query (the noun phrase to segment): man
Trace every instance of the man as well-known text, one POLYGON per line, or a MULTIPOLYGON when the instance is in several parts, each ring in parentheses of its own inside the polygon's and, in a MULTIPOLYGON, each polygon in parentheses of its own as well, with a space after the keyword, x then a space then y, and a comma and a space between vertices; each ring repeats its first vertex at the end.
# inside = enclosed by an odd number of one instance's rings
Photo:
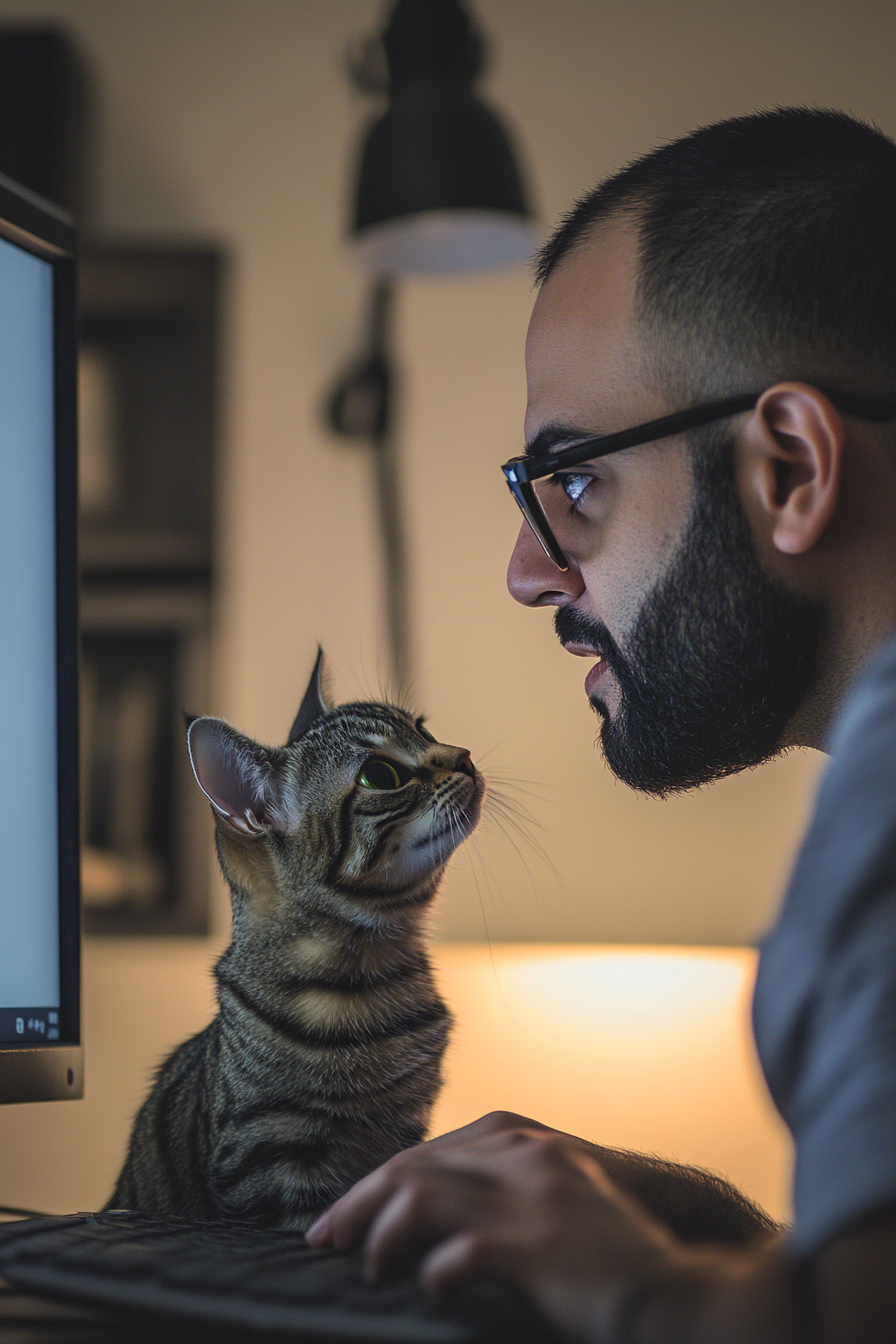
POLYGON ((577 203, 543 250, 528 343, 528 457, 504 470, 526 517, 510 563, 509 590, 527 606, 554 606, 557 633, 569 652, 593 660, 585 682, 611 769, 632 787, 662 795, 720 778, 797 743, 829 748, 833 757, 779 922, 763 949, 754 1012, 760 1054, 772 1091, 795 1136, 795 1228, 779 1232, 732 1189, 699 1173, 597 1148, 515 1116, 494 1116, 399 1156, 355 1187, 311 1231, 314 1243, 344 1247, 363 1241, 370 1276, 381 1279, 417 1261, 425 1284, 440 1293, 474 1275, 496 1276, 518 1285, 565 1338, 592 1341, 891 1341, 896 1338, 896 639, 896 146, 876 131, 840 114, 787 109, 712 126, 647 155, 577 203))

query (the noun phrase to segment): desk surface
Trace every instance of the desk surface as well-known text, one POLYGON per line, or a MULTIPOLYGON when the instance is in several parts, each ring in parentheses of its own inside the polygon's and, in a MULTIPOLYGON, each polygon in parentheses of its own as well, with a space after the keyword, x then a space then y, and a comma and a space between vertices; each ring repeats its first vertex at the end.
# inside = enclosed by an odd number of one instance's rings
POLYGON ((108 1314, 35 1297, 23 1295, 0 1279, 0 1344, 70 1344, 113 1344, 137 1339, 143 1332, 135 1334, 133 1325, 125 1325, 108 1314))
POLYGON ((0 1279, 0 1344, 237 1344, 241 1341, 259 1340, 260 1336, 247 1331, 227 1332, 216 1326, 207 1330, 191 1321, 182 1327, 168 1320, 140 1321, 97 1310, 22 1294, 0 1279))

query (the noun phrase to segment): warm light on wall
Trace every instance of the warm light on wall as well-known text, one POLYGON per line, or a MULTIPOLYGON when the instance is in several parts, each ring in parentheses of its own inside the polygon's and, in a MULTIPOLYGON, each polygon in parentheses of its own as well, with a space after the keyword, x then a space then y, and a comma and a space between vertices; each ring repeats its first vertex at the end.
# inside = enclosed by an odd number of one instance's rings
POLYGON ((682 1032, 702 1032, 735 1000, 739 1001, 743 988, 743 954, 702 950, 614 948, 556 950, 550 947, 504 968, 501 982, 547 1026, 574 1032, 581 1037, 627 1048, 647 1036, 652 1049, 665 1044, 668 1036, 680 1043, 682 1032))
POLYGON ((457 1017, 447 1065, 447 1084, 434 1118, 433 1132, 454 1128, 491 1109, 508 1109, 607 1145, 635 1148, 712 1168, 729 1177, 779 1217, 787 1217, 790 1150, 788 1137, 764 1090, 749 1031, 749 1004, 757 955, 749 949, 670 948, 513 944, 493 947, 455 944, 437 949, 442 988, 457 1017))

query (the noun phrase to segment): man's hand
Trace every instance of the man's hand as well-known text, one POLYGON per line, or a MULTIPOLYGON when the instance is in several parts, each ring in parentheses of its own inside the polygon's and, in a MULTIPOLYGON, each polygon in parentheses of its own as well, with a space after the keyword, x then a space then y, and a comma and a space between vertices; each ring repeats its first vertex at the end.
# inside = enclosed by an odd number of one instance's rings
POLYGON ((575 1136, 555 1131, 533 1120, 508 1112, 493 1112, 468 1125, 418 1146, 409 1152, 422 1154, 464 1148, 488 1136, 529 1131, 563 1140, 566 1145, 592 1157, 620 1189, 637 1200, 655 1218, 684 1242, 737 1246, 756 1245, 781 1232, 771 1219, 732 1185, 712 1173, 664 1161, 644 1154, 597 1146, 575 1136))
POLYGON ((496 1278, 515 1284, 572 1338, 597 1341, 608 1338, 619 1308, 642 1286, 681 1266, 688 1253, 669 1232, 613 1183, 581 1142, 538 1128, 484 1126, 476 1138, 463 1131, 398 1155, 347 1192, 307 1234, 313 1246, 346 1249, 365 1241, 365 1270, 372 1281, 389 1278, 421 1260, 421 1279, 431 1291, 442 1294, 468 1278, 496 1278))
MULTIPOLYGON (((794 1265, 773 1236, 758 1236, 747 1250, 714 1245, 689 1246, 609 1176, 592 1145, 502 1113, 398 1155, 352 1188, 308 1232, 311 1244, 345 1250, 364 1241, 367 1276, 379 1280, 418 1264, 424 1284, 436 1293, 477 1277, 497 1278, 516 1285, 569 1339, 589 1344, 614 1344, 620 1337, 643 1344, 804 1344, 891 1344, 896 1337, 896 1211, 891 1207, 846 1229, 809 1263, 794 1265)), ((674 1183, 686 1182, 687 1170, 606 1149, 636 1185, 655 1164, 662 1180, 671 1171, 674 1183)), ((706 1173, 694 1172, 699 1187, 706 1173)))

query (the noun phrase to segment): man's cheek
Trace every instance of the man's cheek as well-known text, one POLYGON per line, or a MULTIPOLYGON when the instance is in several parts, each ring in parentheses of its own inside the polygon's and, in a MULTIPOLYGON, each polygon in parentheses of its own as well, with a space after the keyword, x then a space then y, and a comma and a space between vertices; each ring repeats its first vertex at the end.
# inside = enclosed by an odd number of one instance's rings
POLYGON ((605 624, 619 647, 624 653, 628 636, 634 627, 646 600, 664 578, 679 549, 689 514, 690 485, 685 467, 676 462, 671 470, 662 473, 648 497, 637 507, 622 501, 602 526, 599 548, 579 569, 587 591, 590 614, 605 624))
POLYGON ((582 568, 581 572, 588 596, 587 613, 605 625, 618 646, 624 650, 628 633, 634 626, 644 599, 644 593, 638 580, 629 567, 603 565, 582 568))

